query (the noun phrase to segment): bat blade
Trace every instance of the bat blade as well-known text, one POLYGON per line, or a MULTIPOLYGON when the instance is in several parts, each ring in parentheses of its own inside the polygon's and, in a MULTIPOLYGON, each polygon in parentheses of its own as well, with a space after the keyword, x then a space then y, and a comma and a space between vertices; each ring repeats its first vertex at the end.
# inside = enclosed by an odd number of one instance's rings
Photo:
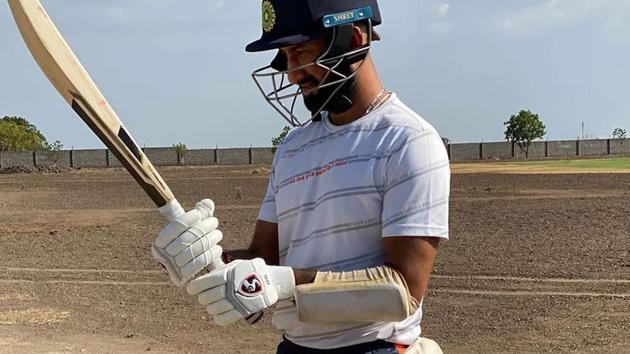
MULTIPOLYGON (((32 55, 49 80, 71 107, 113 153, 159 208, 162 213, 169 221, 184 214, 184 210, 175 198, 172 192, 125 128, 116 113, 111 107, 49 17, 39 0, 7 0, 21 34, 32 55)), ((250 316, 247 320, 252 324, 262 317, 262 311, 250 316)), ((220 258, 212 263, 212 270, 225 265, 220 258)), ((208 212, 207 208, 200 208, 208 212)))
POLYGON ((42 5, 39 0, 7 0, 22 37, 37 63, 49 80, 71 107, 120 161, 158 207, 163 207, 170 203, 175 214, 183 213, 172 192, 123 125, 121 121, 64 39, 42 5))

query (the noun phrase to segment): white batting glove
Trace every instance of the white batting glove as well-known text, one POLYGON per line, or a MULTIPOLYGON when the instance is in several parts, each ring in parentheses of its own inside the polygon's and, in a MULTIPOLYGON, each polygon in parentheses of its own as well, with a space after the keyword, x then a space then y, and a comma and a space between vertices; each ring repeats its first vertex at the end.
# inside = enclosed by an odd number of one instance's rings
POLYGON ((258 258, 251 260, 235 260, 224 267, 202 276, 191 281, 186 287, 189 294, 196 296, 200 304, 206 307, 208 313, 214 317, 215 323, 221 326, 226 326, 251 316, 273 305, 279 300, 289 299, 293 297, 293 291, 295 284, 293 270, 289 267, 267 266, 263 259, 258 258))
POLYGON ((218 229, 218 220, 213 216, 214 204, 209 198, 198 203, 194 209, 170 222, 159 234, 152 246, 152 254, 155 259, 164 266, 170 277, 172 282, 180 288, 202 271, 215 269, 213 265, 219 261, 223 251, 218 244, 222 238, 222 233, 218 229))

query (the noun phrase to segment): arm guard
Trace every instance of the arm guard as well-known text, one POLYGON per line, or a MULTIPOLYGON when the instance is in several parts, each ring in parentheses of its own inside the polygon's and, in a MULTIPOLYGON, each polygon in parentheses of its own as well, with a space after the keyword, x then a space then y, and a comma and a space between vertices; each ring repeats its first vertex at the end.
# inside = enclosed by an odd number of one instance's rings
POLYGON ((411 296, 404 278, 395 270, 385 265, 373 268, 344 272, 318 272, 313 283, 297 286, 294 292, 296 304, 300 321, 315 323, 348 322, 402 321, 416 311, 419 306, 418 301, 411 296))

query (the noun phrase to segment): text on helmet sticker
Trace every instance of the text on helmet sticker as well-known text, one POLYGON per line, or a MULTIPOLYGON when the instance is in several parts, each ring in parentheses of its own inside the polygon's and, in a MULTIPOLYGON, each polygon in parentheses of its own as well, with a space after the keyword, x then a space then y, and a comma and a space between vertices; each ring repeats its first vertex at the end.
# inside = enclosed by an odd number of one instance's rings
POLYGON ((334 14, 327 15, 323 17, 323 24, 325 28, 335 27, 343 24, 356 22, 358 21, 370 19, 372 16, 372 10, 370 6, 362 8, 346 11, 334 14))

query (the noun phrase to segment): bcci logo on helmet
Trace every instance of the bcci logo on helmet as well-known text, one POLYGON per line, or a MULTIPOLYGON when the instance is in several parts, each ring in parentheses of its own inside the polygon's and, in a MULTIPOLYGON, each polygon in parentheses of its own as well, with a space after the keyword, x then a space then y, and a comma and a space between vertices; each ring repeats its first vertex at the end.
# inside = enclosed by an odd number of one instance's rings
POLYGON ((263 287, 262 283, 256 274, 252 274, 245 278, 242 282, 239 291, 242 295, 250 297, 256 295, 263 291, 263 287))
POLYGON ((268 0, 264 0, 262 4, 262 25, 264 32, 271 32, 275 26, 276 20, 276 13, 272 3, 268 0))

